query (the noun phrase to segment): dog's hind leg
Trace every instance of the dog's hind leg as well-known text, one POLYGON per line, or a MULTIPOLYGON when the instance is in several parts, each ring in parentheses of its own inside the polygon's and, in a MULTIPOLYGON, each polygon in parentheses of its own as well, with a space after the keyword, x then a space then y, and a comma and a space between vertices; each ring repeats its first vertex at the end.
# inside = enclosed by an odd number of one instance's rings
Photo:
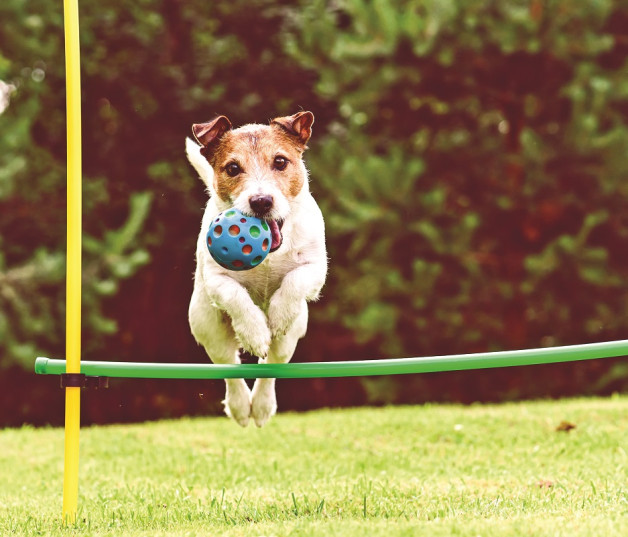
MULTIPOLYGON (((300 312, 295 321, 286 334, 276 337, 271 343, 267 360, 260 359, 260 363, 285 363, 289 362, 293 355, 299 339, 305 335, 307 327, 308 317, 307 303, 303 300, 300 312)), ((257 379, 252 390, 252 403, 251 414, 257 426, 262 427, 277 412, 277 403, 275 389, 275 383, 276 379, 270 378, 265 379, 257 379)))
MULTIPOLYGON (((223 402, 226 414, 233 419, 244 428, 248 425, 251 413, 251 392, 244 379, 225 379, 226 386, 225 397, 223 402)), ((222 362, 225 363, 239 363, 240 361, 236 350, 236 359, 232 362, 222 362)))

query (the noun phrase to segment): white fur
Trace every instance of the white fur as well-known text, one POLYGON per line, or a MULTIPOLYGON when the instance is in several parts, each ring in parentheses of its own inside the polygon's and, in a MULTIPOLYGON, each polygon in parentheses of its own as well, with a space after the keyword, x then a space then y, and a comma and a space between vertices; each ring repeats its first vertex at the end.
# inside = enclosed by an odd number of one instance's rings
POLYGON ((16 89, 15 85, 5 83, 4 81, 0 80, 0 115, 8 108, 10 101, 10 96, 16 89))
MULTIPOLYGON (((234 205, 244 212, 249 212, 248 199, 253 194, 271 194, 276 202, 271 218, 283 218, 283 243, 277 251, 270 253, 260 265, 251 270, 239 272, 226 270, 218 265, 208 252, 205 237, 210 223, 216 215, 229 206, 216 195, 213 184, 213 170, 194 141, 186 139, 186 152, 189 160, 207 186, 210 197, 205 209, 197 244, 194 288, 189 309, 189 321, 193 335, 215 363, 240 363, 238 349, 242 348, 260 358, 260 362, 285 363, 291 359, 298 340, 306 334, 308 315, 307 301, 316 300, 325 281, 327 270, 327 260, 322 213, 309 191, 307 179, 299 195, 292 199, 286 199, 278 188, 260 178, 248 185, 242 194, 234 200, 234 205)), ((226 383, 225 412, 241 425, 246 427, 251 416, 259 427, 263 426, 277 410, 274 379, 258 379, 251 391, 243 379, 228 379, 226 383)))

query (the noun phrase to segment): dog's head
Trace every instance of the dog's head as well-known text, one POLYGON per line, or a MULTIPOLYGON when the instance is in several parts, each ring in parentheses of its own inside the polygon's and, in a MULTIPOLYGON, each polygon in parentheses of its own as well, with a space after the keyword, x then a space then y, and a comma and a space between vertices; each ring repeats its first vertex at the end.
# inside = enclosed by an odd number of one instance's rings
POLYGON ((272 250, 276 250, 281 244, 281 226, 290 213, 291 202, 307 187, 307 172, 301 156, 307 147, 314 118, 312 112, 300 112, 291 116, 275 118, 269 125, 251 124, 235 129, 224 115, 207 122, 193 125, 194 136, 201 145, 200 152, 213 169, 213 176, 202 176, 221 210, 233 206, 244 213, 264 219, 269 223, 273 236, 272 250))

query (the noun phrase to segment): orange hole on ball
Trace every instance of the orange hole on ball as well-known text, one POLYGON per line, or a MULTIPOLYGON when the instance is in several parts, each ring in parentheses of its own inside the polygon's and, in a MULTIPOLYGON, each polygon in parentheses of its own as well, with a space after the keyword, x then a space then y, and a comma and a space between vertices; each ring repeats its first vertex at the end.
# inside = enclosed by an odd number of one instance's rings
POLYGON ((218 225, 214 228, 214 232, 213 233, 215 237, 220 237, 220 236, 222 233, 222 227, 218 225))
POLYGON ((252 246, 250 245, 246 245, 242 247, 242 252, 247 255, 251 253, 252 251, 252 246))
POLYGON ((234 260, 232 263, 233 266, 237 268, 239 268, 243 266, 244 264, 242 261, 238 260, 234 260))
POLYGON ((230 225, 229 231, 230 235, 235 236, 237 236, 240 232, 240 228, 236 225, 232 225, 231 227, 230 225))
POLYGON ((211 246, 212 245, 212 241, 211 237, 207 237, 208 246, 211 246))
POLYGON ((267 239, 265 239, 262 244, 262 248, 265 252, 268 249, 269 245, 269 240, 267 239))

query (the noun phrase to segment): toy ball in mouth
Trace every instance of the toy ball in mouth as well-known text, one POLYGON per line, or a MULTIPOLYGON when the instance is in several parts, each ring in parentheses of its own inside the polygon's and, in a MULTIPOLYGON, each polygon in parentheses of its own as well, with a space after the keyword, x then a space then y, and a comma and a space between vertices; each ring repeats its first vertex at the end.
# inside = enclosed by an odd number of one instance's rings
POLYGON ((270 226, 266 221, 253 216, 245 215, 234 207, 221 213, 213 219, 206 236, 206 242, 210 253, 214 260, 224 268, 236 271, 249 270, 259 265, 266 257, 271 250, 273 240, 270 226))

